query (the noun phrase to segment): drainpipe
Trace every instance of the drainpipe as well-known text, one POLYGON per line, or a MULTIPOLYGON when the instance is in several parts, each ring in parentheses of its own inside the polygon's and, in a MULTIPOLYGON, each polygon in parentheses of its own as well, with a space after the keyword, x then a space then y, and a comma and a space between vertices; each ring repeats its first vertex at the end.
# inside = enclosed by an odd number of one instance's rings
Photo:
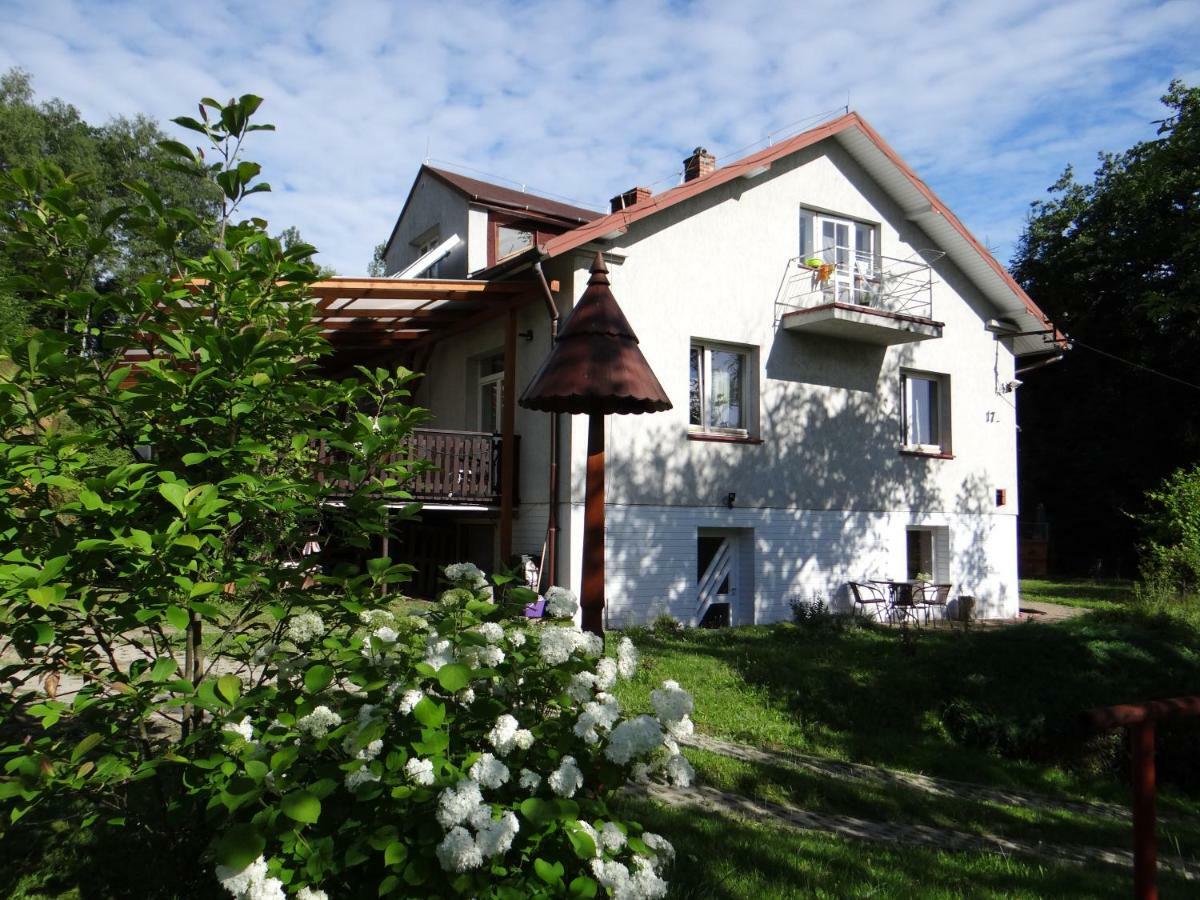
MULTIPOLYGON (((549 446, 550 465, 549 470, 549 493, 547 534, 541 571, 545 574, 544 583, 547 588, 557 584, 557 565, 559 528, 558 517, 559 475, 559 459, 560 413, 552 413, 549 446)), ((532 267, 537 276, 542 288, 549 318, 551 346, 556 342, 558 333, 559 314, 557 306, 542 268, 541 260, 536 260, 532 267)))

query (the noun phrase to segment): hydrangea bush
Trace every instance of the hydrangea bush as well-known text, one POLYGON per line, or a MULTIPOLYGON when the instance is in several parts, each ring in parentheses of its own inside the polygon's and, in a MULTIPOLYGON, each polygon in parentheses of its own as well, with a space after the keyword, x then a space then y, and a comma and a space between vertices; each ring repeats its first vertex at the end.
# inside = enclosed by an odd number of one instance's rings
POLYGON ((398 614, 387 602, 412 569, 370 551, 405 510, 405 484, 415 470, 405 439, 424 414, 408 403, 409 371, 358 368, 356 378, 332 379, 320 363, 332 350, 311 321, 312 246, 280 247, 261 219, 235 219, 242 199, 267 187, 241 151, 260 99, 246 96, 226 104, 203 100, 199 117, 175 120, 205 141, 204 152, 167 140, 160 163, 217 184, 225 200, 211 221, 174 207, 146 185, 135 185, 144 203, 99 214, 82 203, 74 180, 49 166, 0 172, 0 230, 23 266, 9 288, 54 311, 63 328, 35 334, 0 365, 0 718, 0 812, 8 826, 37 830, 69 807, 78 829, 124 828, 131 852, 167 858, 179 874, 166 895, 195 896, 219 881, 238 898, 401 896, 659 896, 670 844, 612 816, 607 801, 623 784, 659 772, 681 784, 691 775, 673 740, 690 728, 690 697, 669 682, 653 695, 654 715, 626 715, 610 692, 617 679, 632 674, 637 656, 626 641, 607 659, 600 641, 571 625, 578 604, 568 590, 549 590, 546 621, 525 620, 520 611, 537 596, 505 575, 489 578, 469 563, 449 567, 443 600, 418 616, 398 614), (129 291, 101 290, 89 275, 118 234, 139 234, 169 261, 129 291), (197 258, 183 246, 210 248, 197 258))
POLYGON ((627 637, 618 642, 615 657, 604 657, 602 640, 575 627, 576 598, 564 588, 549 591, 555 617, 535 622, 520 615, 530 593, 499 577, 493 585, 470 563, 448 568, 451 586, 424 615, 396 616, 383 607, 357 609, 357 621, 326 627, 299 613, 284 629, 295 637, 274 652, 260 685, 238 697, 221 716, 223 759, 208 759, 213 800, 228 812, 217 875, 235 898, 282 896, 283 884, 339 895, 515 897, 558 896, 662 897, 667 887, 661 872, 674 855, 669 842, 615 816, 607 803, 617 788, 659 774, 686 785, 693 774, 674 739, 691 731, 692 697, 670 681, 652 695, 654 714, 627 715, 611 692, 618 679, 633 676, 638 653, 627 637))

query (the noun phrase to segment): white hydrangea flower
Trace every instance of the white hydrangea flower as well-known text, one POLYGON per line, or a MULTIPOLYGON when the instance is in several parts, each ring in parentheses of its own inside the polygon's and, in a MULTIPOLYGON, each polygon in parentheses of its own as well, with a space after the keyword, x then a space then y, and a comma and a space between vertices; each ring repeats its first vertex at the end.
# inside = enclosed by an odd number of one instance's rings
POLYGON ((694 707, 693 697, 674 680, 663 681, 662 688, 652 691, 650 699, 659 720, 668 731, 675 735, 677 728, 681 735, 691 733, 692 725, 689 716, 694 707))
POLYGON ((473 688, 468 687, 460 692, 459 699, 462 704, 468 706, 474 702, 476 698, 476 694, 473 688))
POLYGON ((422 759, 414 757, 407 761, 404 768, 405 773, 411 781, 417 784, 427 786, 432 785, 435 781, 435 776, 432 760, 422 759))
POLYGON ((597 635, 590 632, 580 632, 578 645, 582 651, 584 656, 591 658, 597 658, 603 656, 604 644, 603 639, 597 635))
POLYGON ((420 689, 410 689, 403 692, 401 696, 398 706, 399 711, 404 715, 410 714, 415 707, 426 696, 420 689))
POLYGON ((505 658, 505 653, 501 648, 491 645, 482 647, 476 646, 469 646, 462 648, 463 660, 474 668, 490 667, 495 668, 502 664, 505 658))
POLYGON ((579 608, 578 600, 575 594, 567 588, 556 586, 549 588, 545 595, 545 613, 553 618, 572 619, 579 608))
POLYGON ((395 622, 395 617, 391 612, 385 609, 370 609, 359 612, 359 619, 365 626, 373 630, 386 626, 392 626, 395 622))
POLYGON ((585 671, 574 674, 567 688, 567 692, 570 697, 578 702, 583 703, 591 699, 593 695, 593 690, 597 682, 597 674, 590 672, 585 671))
POLYGON ((616 661, 610 658, 602 658, 597 663, 595 677, 595 686, 598 691, 610 691, 615 685, 618 678, 618 666, 616 661))
POLYGON ((453 786, 445 788, 439 796, 439 804, 436 816, 443 828, 448 829, 467 820, 472 813, 484 803, 479 785, 476 781, 464 779, 453 786))
POLYGON ((695 772, 689 761, 682 754, 676 753, 669 757, 665 767, 666 775, 673 785, 680 787, 687 787, 691 785, 695 776, 695 772))
POLYGON ((500 642, 504 637, 504 629, 500 624, 493 622, 485 622, 476 629, 488 642, 494 644, 500 642))
POLYGON ((369 762, 378 757, 382 750, 383 744, 382 739, 376 739, 360 749, 356 754, 356 758, 369 762))
POLYGON ((604 752, 608 759, 618 764, 624 764, 650 753, 662 745, 664 737, 661 727, 655 719, 647 715, 642 715, 622 722, 613 729, 604 752))
POLYGON ((598 848, 606 852, 616 853, 626 844, 626 836, 616 824, 608 822, 601 827, 597 829, 598 835, 597 842, 598 848))
POLYGON ((228 892, 237 898, 244 897, 248 892, 252 884, 259 883, 266 879, 268 867, 264 857, 260 855, 257 859, 241 870, 235 870, 222 865, 217 865, 215 870, 217 879, 228 892))
POLYGON ((616 724, 621 712, 621 708, 616 698, 608 694, 599 694, 596 700, 585 703, 574 728, 574 734, 592 745, 599 743, 600 737, 596 730, 598 728, 608 731, 616 724))
POLYGON ((253 742, 253 730, 250 716, 246 716, 238 724, 225 724, 223 731, 230 733, 234 733, 238 735, 247 742, 253 742))
POLYGON ((508 639, 511 645, 518 647, 523 646, 526 642, 526 636, 524 632, 520 630, 514 630, 508 633, 508 639))
POLYGON ((627 637, 622 637, 618 645, 617 660, 618 671, 621 679, 630 679, 634 677, 638 663, 638 652, 632 641, 627 637))
POLYGON ((483 787, 494 789, 499 787, 509 780, 510 773, 507 767, 491 753, 483 753, 480 757, 470 768, 469 775, 483 787))
POLYGON ((542 661, 549 665, 554 666, 560 665, 566 662, 574 651, 581 645, 582 633, 572 627, 547 627, 541 631, 540 654, 542 661))
POLYGON ((285 630, 285 635, 297 644, 309 643, 323 635, 326 629, 322 617, 315 612, 301 612, 290 618, 285 630))
POLYGON ((250 890, 246 895, 246 900, 287 900, 285 889, 281 881, 272 877, 252 886, 250 890))
POLYGON ((519 830, 519 823, 515 814, 511 811, 507 811, 498 819, 491 819, 477 826, 476 844, 482 856, 487 857, 494 857, 507 852, 519 830))
POLYGON ((518 729, 513 738, 515 744, 518 749, 527 750, 533 746, 535 739, 531 731, 527 729, 518 729))
POLYGON ((296 893, 296 900, 329 900, 328 896, 325 891, 308 886, 304 886, 296 893))
POLYGON ((297 721, 296 728, 315 739, 325 738, 329 731, 341 725, 342 721, 341 717, 326 706, 322 705, 317 707, 309 714, 297 721))
POLYGON ((466 562, 448 565, 444 571, 446 579, 456 584, 463 584, 472 588, 483 587, 487 585, 487 579, 483 572, 472 563, 466 562))
POLYGON ((431 634, 427 639, 425 660, 435 671, 440 670, 443 666, 455 663, 457 659, 450 641, 442 638, 435 634, 431 634))
POLYGON ((377 628, 372 631, 372 637, 381 642, 387 644, 394 644, 399 638, 399 633, 393 628, 387 625, 384 625, 377 628))
POLYGON ((559 767, 549 776, 548 781, 551 790, 560 797, 571 798, 583 785, 583 776, 573 757, 569 756, 564 756, 561 761, 559 767))
POLYGON ((540 786, 542 779, 539 774, 529 769, 522 769, 520 773, 519 782, 520 787, 532 793, 540 786))
POLYGON ((436 854, 443 870, 450 872, 463 872, 480 867, 483 863, 483 857, 474 839, 466 829, 457 825, 449 831, 436 849, 436 854))
POLYGON ((362 785, 380 781, 381 777, 371 771, 369 766, 365 765, 358 769, 347 773, 344 780, 345 785, 348 790, 352 791, 362 785))
MULTIPOLYGON (((668 888, 666 881, 661 878, 656 871, 654 861, 638 856, 633 859, 634 870, 630 879, 630 891, 626 896, 630 900, 660 900, 666 896, 668 888)), ((613 900, 625 900, 614 893, 613 900)))
POLYGON ((514 748, 527 749, 532 746, 534 739, 532 734, 529 730, 520 728, 517 720, 509 714, 502 714, 486 737, 489 742, 501 757, 507 756, 514 748))
POLYGON ((652 832, 643 832, 640 839, 658 856, 660 856, 668 862, 672 861, 675 856, 675 851, 673 845, 666 839, 660 835, 652 832))

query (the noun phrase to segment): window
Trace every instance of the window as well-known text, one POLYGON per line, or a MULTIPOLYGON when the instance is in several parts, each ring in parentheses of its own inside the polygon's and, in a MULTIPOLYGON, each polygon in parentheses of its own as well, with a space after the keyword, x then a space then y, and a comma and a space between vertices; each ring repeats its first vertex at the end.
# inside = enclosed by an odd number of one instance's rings
POLYGON ((496 260, 498 261, 525 250, 533 246, 534 240, 533 233, 529 230, 503 225, 498 225, 496 235, 496 260))
POLYGON ((876 227, 870 224, 802 209, 800 220, 800 253, 803 260, 813 259, 835 266, 830 278, 822 280, 822 289, 829 302, 855 303, 861 305, 875 305, 879 292, 879 265, 877 254, 876 227))
POLYGON ((948 527, 911 526, 906 528, 906 577, 911 581, 923 576, 939 583, 950 582, 949 566, 950 536, 948 527))
POLYGON ((499 432, 502 418, 504 380, 503 355, 494 355, 479 361, 478 397, 478 430, 485 432, 499 432))
POLYGON ((690 350, 690 396, 689 425, 692 430, 745 437, 755 428, 755 418, 753 381, 755 380, 754 350, 694 340, 690 350))
MULTIPOLYGON (((411 243, 416 249, 415 261, 434 249, 441 243, 439 233, 436 228, 425 233, 411 243)), ((441 267, 444 257, 420 274, 425 277, 436 278, 440 277, 441 267)))
POLYGON ((950 453, 948 403, 948 377, 940 374, 907 372, 902 374, 902 429, 904 450, 935 454, 946 454, 950 453))

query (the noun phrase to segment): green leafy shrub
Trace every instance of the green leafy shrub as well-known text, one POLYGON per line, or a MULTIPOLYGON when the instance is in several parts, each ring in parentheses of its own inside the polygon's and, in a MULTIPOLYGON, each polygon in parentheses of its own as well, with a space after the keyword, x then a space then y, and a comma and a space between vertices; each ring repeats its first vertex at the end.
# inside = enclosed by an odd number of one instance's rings
MULTIPOLYGON (((97 216, 69 177, 51 165, 0 173, 0 207, 23 294, 56 311, 63 328, 38 332, 14 350, 0 378, 0 674, 0 810, 11 827, 25 827, 59 803, 86 801, 80 829, 125 828, 134 847, 167 849, 188 886, 207 869, 236 897, 413 896, 661 895, 669 844, 609 815, 605 800, 630 779, 661 767, 678 782, 691 775, 671 736, 690 730, 691 697, 671 683, 655 694, 656 716, 626 717, 606 691, 632 664, 632 644, 603 660, 601 642, 555 620, 531 625, 518 614, 536 595, 503 576, 488 580, 470 565, 450 567, 451 588, 426 617, 397 617, 384 601, 412 568, 372 554, 416 469, 405 439, 424 414, 409 404, 410 371, 359 368, 354 379, 331 379, 320 365, 332 350, 311 321, 312 246, 281 247, 260 219, 234 219, 244 197, 267 188, 241 150, 260 99, 248 95, 226 104, 203 100, 199 118, 175 120, 204 138, 205 153, 164 141, 176 171, 217 184, 225 200, 214 221, 169 205, 147 184, 131 185, 142 202, 97 216), (169 265, 128 290, 97 291, 89 274, 116 234, 151 241, 169 265)), ((575 598, 558 589, 546 598, 551 615, 570 615, 575 598)))
POLYGON ((1189 469, 1180 469, 1171 474, 1158 489, 1146 493, 1147 509, 1141 521, 1147 537, 1142 549, 1142 583, 1139 587, 1138 598, 1144 600, 1180 599, 1200 593, 1200 464, 1189 469))

